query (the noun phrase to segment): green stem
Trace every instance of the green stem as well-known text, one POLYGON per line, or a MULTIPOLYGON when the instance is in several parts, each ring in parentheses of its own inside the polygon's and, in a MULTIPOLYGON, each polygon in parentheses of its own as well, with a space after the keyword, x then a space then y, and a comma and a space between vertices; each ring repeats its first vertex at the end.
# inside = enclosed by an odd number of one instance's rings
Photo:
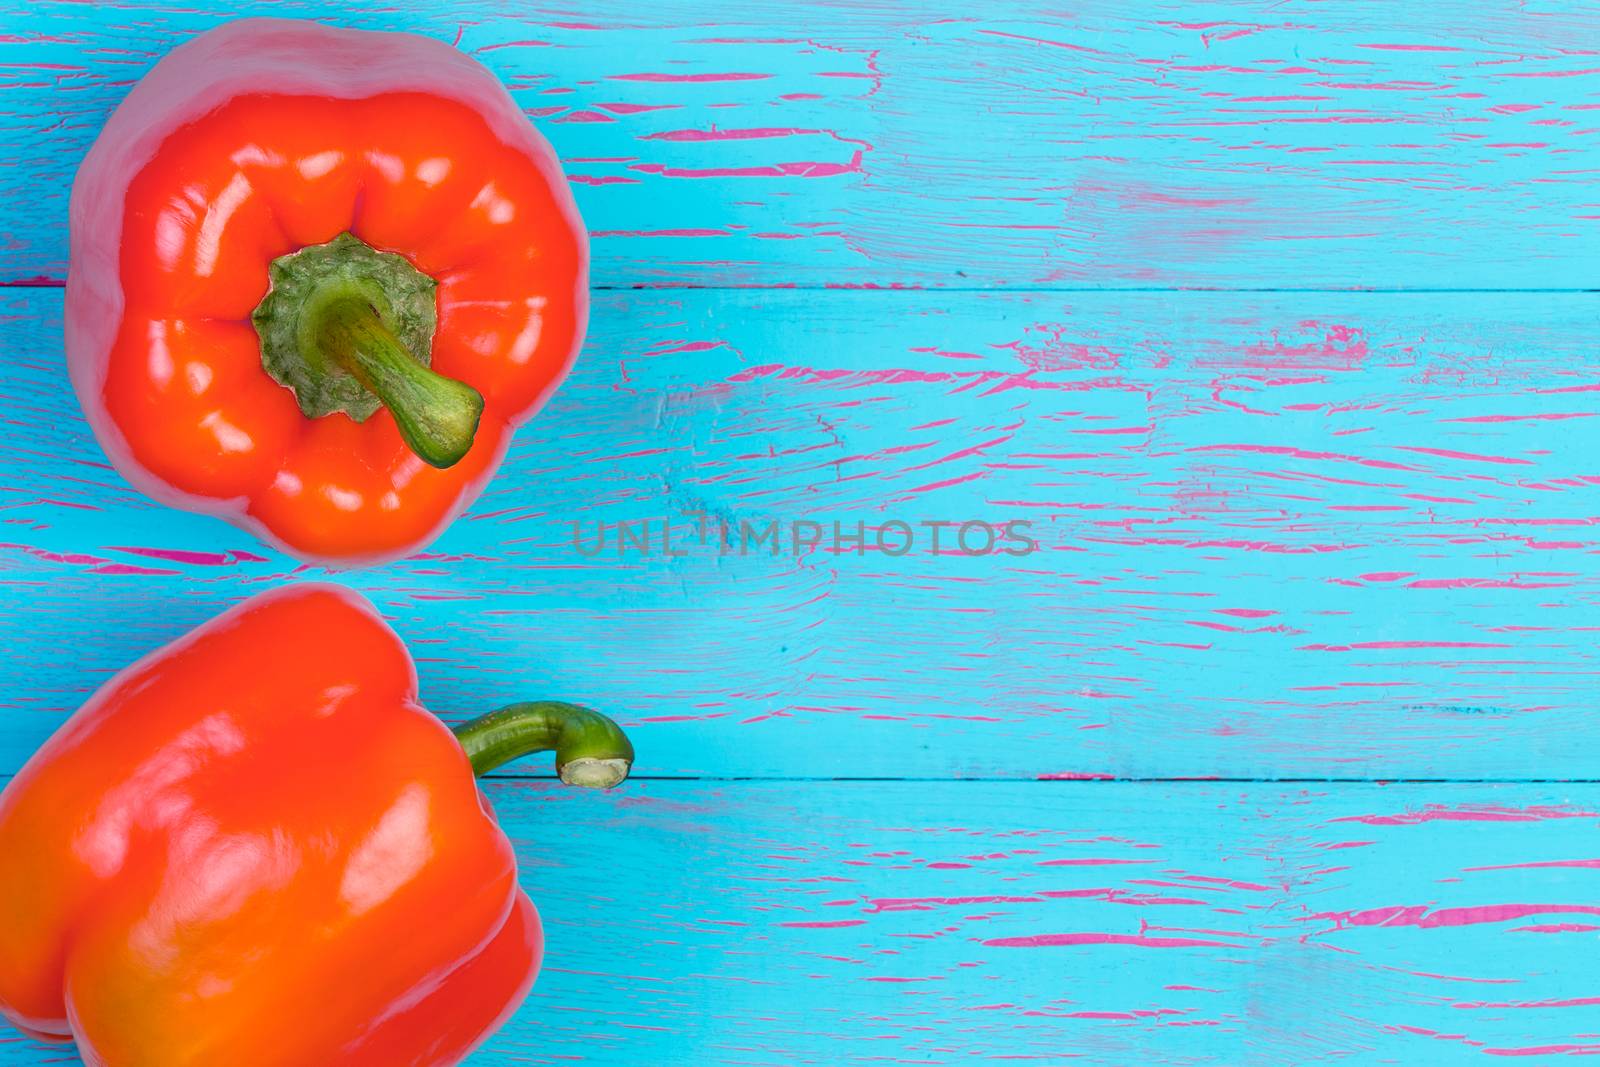
POLYGON ((618 725, 604 715, 581 706, 559 702, 543 701, 509 705, 452 728, 472 764, 474 774, 480 777, 513 760, 532 753, 554 750, 559 777, 567 784, 600 788, 614 787, 627 777, 635 755, 631 743, 618 725))
POLYGON ((393 415, 403 439, 417 456, 436 468, 448 468, 461 460, 471 447, 483 408, 483 397, 469 385, 435 373, 416 359, 383 323, 369 302, 344 298, 321 309, 314 328, 315 341, 327 356, 347 371, 381 400, 393 415))

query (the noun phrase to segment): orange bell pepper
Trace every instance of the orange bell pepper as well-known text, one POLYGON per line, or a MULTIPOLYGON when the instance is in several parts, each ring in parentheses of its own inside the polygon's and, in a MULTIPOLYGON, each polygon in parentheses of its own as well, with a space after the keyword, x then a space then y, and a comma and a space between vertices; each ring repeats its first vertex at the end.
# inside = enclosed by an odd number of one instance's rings
POLYGON ((33 1037, 76 1040, 86 1063, 100 1067, 310 1067, 394 1067, 454 1064, 513 1011, 532 983, 543 949, 538 915, 518 886, 515 858, 472 777, 529 751, 554 749, 561 778, 572 784, 608 787, 627 777, 633 749, 615 723, 588 709, 556 703, 514 705, 451 730, 418 705, 414 666, 403 644, 365 600, 341 587, 303 583, 257 596, 137 663, 109 682, 42 747, 0 796, 0 1012, 33 1037))
POLYGON ((443 42, 410 35, 336 29, 308 22, 251 18, 202 34, 165 56, 117 108, 82 165, 73 189, 65 332, 71 377, 92 427, 115 466, 141 490, 164 502, 226 517, 304 559, 351 564, 394 558, 426 544, 475 497, 503 455, 513 430, 555 390, 580 346, 587 312, 587 238, 557 158, 491 73, 443 42))

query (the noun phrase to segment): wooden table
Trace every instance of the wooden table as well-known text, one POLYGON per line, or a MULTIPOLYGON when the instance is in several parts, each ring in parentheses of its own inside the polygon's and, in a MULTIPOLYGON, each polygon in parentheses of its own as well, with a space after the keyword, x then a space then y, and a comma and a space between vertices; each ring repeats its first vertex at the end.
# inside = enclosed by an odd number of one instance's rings
MULTIPOLYGON (((577 698, 617 714, 636 734, 640 777, 610 796, 566 792, 533 765, 489 784, 549 930, 548 965, 527 1005, 472 1063, 645 1065, 1446 1063, 1600 1050, 1600 731, 1595 728, 1600 612, 1600 269, 1600 11, 1581 3, 1089 3, 1043 18, 1029 4, 549 3, 4 3, 0 260, 4 416, 0 772, 13 770, 106 676, 251 592, 323 572, 298 566, 226 524, 152 505, 107 467, 68 390, 60 340, 67 190, 82 154, 129 85, 171 46, 233 14, 299 14, 451 40, 493 68, 564 157, 594 242, 594 311, 587 349, 567 386, 520 436, 488 493, 429 552, 383 568, 332 575, 372 596, 419 655, 425 700, 451 719, 522 696, 577 698), (692 527, 696 516, 756 528, 865 523, 866 545, 616 552, 618 524, 692 527), (1027 522, 1035 553, 961 554, 948 539, 962 522, 1027 522)), ((0 1063, 63 1063, 71 1056, 7 1036, 0 1063)))

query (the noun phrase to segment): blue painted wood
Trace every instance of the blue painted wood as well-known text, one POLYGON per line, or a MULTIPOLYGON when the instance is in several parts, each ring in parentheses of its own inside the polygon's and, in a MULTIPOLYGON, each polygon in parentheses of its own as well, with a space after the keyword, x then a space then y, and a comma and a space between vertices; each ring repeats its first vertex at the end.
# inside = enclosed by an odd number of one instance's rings
MULTIPOLYGON (((418 655, 426 701, 449 716, 529 694, 586 698, 630 723, 645 775, 791 778, 787 781, 638 782, 602 798, 519 778, 489 785, 550 929, 549 965, 529 1003, 473 1064, 1240 1063, 1445 1063, 1597 1053, 1594 784, 1283 784, 812 780, 828 776, 1065 778, 1131 776, 1594 778, 1595 414, 1594 300, 1585 294, 688 292, 678 286, 1014 288, 1582 288, 1595 286, 1596 13, 1585 3, 1447 5, 1224 3, 1093 4, 1065 16, 1031 8, 707 3, 437 4, 29 5, 0 1, 0 281, 61 279, 69 176, 110 108, 163 50, 232 13, 298 13, 455 40, 496 70, 566 158, 594 238, 597 284, 671 291, 598 294, 591 342, 572 382, 519 440, 486 497, 426 555, 340 578, 374 596, 418 655), (732 523, 1028 520, 1044 550, 1027 558, 811 551, 723 555, 694 540, 691 512, 732 523), (667 517, 686 556, 615 551, 617 525, 667 517), (592 559, 573 546, 573 521, 614 540, 592 559)), ((9 422, 0 486, 0 773, 10 770, 111 671, 255 590, 310 574, 221 523, 154 507, 107 470, 64 386, 57 292, 0 290, 0 408, 9 422)), ((5 1036, 0 1064, 74 1063, 72 1054, 5 1036)))
POLYGON ((29 205, 0 221, 0 278, 63 276, 65 201, 74 168, 111 108, 162 52, 234 14, 300 14, 364 28, 409 30, 456 42, 498 73, 566 159, 594 239, 596 284, 1034 286, 1592 287, 1599 283, 1592 176, 1600 156, 1595 126, 1599 16, 1586 2, 1416 4, 1398 21, 1388 0, 1283 7, 1279 2, 1081 4, 1068 14, 1025 3, 895 5, 598 0, 581 4, 468 0, 194 3, 0 4, 0 200, 29 205))
MULTIPOLYGON (((524 880, 548 927, 548 966, 523 1010, 470 1062, 475 1067, 518 1064, 780 1066, 979 1062, 1149 1064, 1479 1064, 1535 1052, 1594 1053, 1600 1012, 1593 988, 1600 789, 1592 785, 1247 786, 1199 783, 631 783, 614 795, 579 794, 543 784, 496 782, 489 795, 516 840, 524 880)), ((14 1040, 0 1046, 7 1067, 73 1062, 73 1057, 14 1040)))
MULTIPOLYGON (((1593 712, 1597 394, 1592 298, 1572 295, 1166 294, 679 293, 601 295, 587 352, 552 406, 523 431, 488 494, 427 553, 391 567, 338 576, 376 599, 422 658, 425 699, 452 716, 535 695, 583 699, 618 714, 636 730, 646 774, 733 776, 1032 776, 1593 777, 1600 753, 1593 712), (953 526, 934 556, 927 521, 1028 521, 1041 550, 1027 557, 956 555, 953 526), (698 541, 694 512, 759 533, 778 521, 787 543, 729 555, 698 541), (834 535, 901 520, 914 528, 912 553, 828 551, 834 535), (618 526, 650 523, 650 552, 617 552, 618 526), (821 525, 823 545, 794 554, 792 523, 821 525), (660 542, 667 518, 675 530, 671 557, 660 542)), ((0 607, 13 655, 0 662, 0 770, 13 768, 109 673, 264 585, 312 574, 224 523, 152 505, 106 469, 71 400, 58 354, 59 293, 37 290, 4 298, 0 342, 13 364, 1 387, 15 445, 0 478, 0 607)))

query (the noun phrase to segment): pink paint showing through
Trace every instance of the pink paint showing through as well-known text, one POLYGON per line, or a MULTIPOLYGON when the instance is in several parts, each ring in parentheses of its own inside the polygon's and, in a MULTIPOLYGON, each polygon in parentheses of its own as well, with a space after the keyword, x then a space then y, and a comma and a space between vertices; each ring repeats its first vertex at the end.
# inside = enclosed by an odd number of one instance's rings
POLYGON ((1530 822, 1556 819, 1585 818, 1600 818, 1600 813, 1577 809, 1537 806, 1521 809, 1488 807, 1478 808, 1448 808, 1437 805, 1427 805, 1422 810, 1394 815, 1369 815, 1349 816, 1328 820, 1332 823, 1353 822, 1377 826, 1407 826, 1436 821, 1530 822))
POLYGON ((1378 926, 1384 927, 1411 926, 1426 929, 1467 926, 1499 922, 1547 914, 1569 914, 1600 915, 1600 905, 1582 904, 1500 904, 1444 908, 1430 912, 1427 905, 1385 907, 1354 912, 1324 912, 1310 916, 1310 920, 1334 921, 1337 929, 1378 926))
POLYGON ((1216 947, 1237 949, 1243 947, 1232 942, 1187 938, 1153 937, 1142 935, 1085 932, 1038 935, 992 939, 981 942, 987 947, 1018 948, 1116 945, 1149 948, 1171 948, 1216 947))

